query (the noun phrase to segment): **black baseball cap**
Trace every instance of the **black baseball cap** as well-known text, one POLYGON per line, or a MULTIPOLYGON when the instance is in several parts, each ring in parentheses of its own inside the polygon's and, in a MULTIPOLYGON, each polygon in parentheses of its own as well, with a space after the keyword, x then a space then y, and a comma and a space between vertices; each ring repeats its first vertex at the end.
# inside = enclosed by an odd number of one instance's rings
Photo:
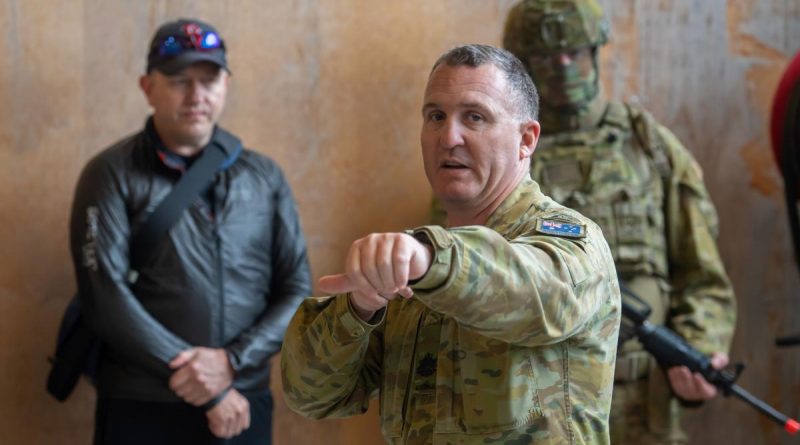
POLYGON ((228 71, 224 42, 215 28, 209 24, 195 19, 180 19, 175 21, 165 23, 158 28, 151 42, 147 62, 147 73, 156 70, 168 75, 175 74, 190 65, 199 62, 211 62, 228 71))

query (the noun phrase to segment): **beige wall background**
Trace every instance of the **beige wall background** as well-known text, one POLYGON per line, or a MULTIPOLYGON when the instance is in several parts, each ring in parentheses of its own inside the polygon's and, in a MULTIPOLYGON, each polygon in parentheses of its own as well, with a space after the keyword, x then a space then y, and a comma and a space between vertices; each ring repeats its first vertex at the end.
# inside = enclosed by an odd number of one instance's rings
MULTIPOLYGON (((440 53, 462 42, 500 43, 503 21, 514 0, 408 0, 400 2, 356 0, 69 0, 2 0, 0 8, 0 206, 0 442, 19 444, 90 444, 94 399, 92 388, 84 383, 65 405, 49 399, 43 387, 58 321, 74 286, 68 255, 66 222, 75 182, 83 164, 103 147, 140 128, 149 110, 137 86, 150 36, 161 22, 179 17, 200 17, 217 25, 227 42, 234 77, 223 124, 241 136, 247 145, 275 158, 283 167, 295 193, 303 219, 315 278, 337 270, 351 240, 372 231, 396 230, 424 223, 430 194, 422 171, 418 143, 421 97, 429 67, 440 53)), ((800 282, 790 247, 780 177, 771 156, 767 127, 773 91, 790 57, 800 48, 800 3, 794 0, 602 0, 612 21, 612 42, 600 55, 606 93, 613 98, 638 100, 675 131, 701 162, 721 219, 721 249, 738 293, 740 314, 732 358, 749 364, 739 383, 792 417, 800 414, 800 348, 777 349, 771 345, 776 335, 800 332, 800 282)), ((707 404, 689 421, 694 444, 789 444, 780 429, 738 401, 726 399, 707 404)), ((276 444, 381 444, 375 411, 352 420, 311 422, 289 412, 281 400, 276 369, 276 444)))

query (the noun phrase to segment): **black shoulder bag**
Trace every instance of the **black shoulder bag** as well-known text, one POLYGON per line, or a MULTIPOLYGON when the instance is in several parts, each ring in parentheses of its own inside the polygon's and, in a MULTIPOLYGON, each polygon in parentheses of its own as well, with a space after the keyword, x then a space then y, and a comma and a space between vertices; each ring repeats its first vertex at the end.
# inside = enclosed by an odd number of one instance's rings
MULTIPOLYGON (((218 169, 222 166, 226 156, 222 148, 216 144, 210 144, 176 184, 172 190, 160 203, 130 240, 130 265, 129 282, 134 283, 139 270, 166 235, 169 230, 199 194, 208 189, 218 169)), ((54 357, 50 358, 52 365, 46 384, 48 393, 61 402, 65 401, 74 389, 82 373, 94 381, 100 357, 101 342, 84 319, 77 295, 72 298, 63 315, 59 329, 54 357)))

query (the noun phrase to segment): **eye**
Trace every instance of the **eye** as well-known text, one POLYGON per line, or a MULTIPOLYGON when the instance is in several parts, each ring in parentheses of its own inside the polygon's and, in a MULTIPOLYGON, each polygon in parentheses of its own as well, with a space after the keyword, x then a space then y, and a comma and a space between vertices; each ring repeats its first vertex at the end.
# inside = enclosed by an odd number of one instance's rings
POLYGON ((445 115, 443 112, 439 111, 432 111, 428 113, 427 118, 428 121, 439 122, 444 120, 445 119, 445 115))
POLYGON ((467 116, 468 120, 472 122, 480 122, 484 121, 484 119, 482 115, 478 113, 472 112, 471 112, 467 114, 467 116))
POLYGON ((187 78, 183 77, 175 77, 170 79, 169 83, 174 86, 184 86, 188 85, 189 82, 187 78))

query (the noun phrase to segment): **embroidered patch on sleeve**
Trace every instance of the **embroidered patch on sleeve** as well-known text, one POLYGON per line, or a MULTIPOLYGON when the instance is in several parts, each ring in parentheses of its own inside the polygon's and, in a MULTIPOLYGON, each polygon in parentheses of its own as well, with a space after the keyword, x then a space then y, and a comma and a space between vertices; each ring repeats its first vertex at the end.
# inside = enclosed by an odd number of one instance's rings
POLYGON ((536 231, 543 234, 573 238, 584 238, 586 235, 586 226, 583 224, 576 224, 553 220, 541 219, 537 221, 536 231))

